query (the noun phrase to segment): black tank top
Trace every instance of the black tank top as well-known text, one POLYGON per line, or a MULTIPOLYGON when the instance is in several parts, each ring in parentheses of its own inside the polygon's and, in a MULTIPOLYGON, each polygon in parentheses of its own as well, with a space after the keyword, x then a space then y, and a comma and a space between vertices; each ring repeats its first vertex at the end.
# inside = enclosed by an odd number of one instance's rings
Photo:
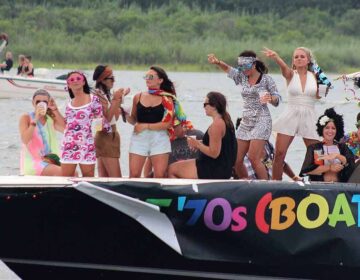
POLYGON ((141 96, 140 94, 139 102, 137 104, 137 118, 138 122, 143 123, 157 123, 162 121, 164 114, 165 110, 162 104, 152 107, 146 107, 140 102, 141 96))
MULTIPOLYGON (((237 154, 237 141, 235 135, 234 129, 226 126, 226 133, 222 139, 221 150, 219 156, 215 159, 208 156, 200 152, 199 158, 196 161, 197 171, 199 179, 229 179, 232 174, 232 169, 235 163, 237 154)), ((203 144, 209 146, 209 135, 207 130, 203 138, 203 144)))

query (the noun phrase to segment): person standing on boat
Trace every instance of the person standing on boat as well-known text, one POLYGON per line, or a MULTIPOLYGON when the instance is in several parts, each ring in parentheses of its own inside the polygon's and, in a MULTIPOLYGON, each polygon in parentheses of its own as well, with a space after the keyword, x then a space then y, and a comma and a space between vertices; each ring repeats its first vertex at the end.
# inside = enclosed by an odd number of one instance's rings
MULTIPOLYGON (((79 165, 83 177, 94 177, 95 170, 96 156, 93 133, 91 133, 102 129, 103 114, 102 107, 98 96, 90 94, 90 89, 85 75, 81 72, 77 71, 73 71, 68 74, 67 79, 67 85, 71 101, 67 104, 65 112, 65 122, 66 124, 61 146, 61 164, 63 176, 75 176, 76 165, 79 165)), ((108 130, 109 128, 107 123, 104 123, 104 129, 108 130)))
POLYGON ((0 69, 3 74, 4 72, 5 71, 10 71, 13 65, 13 57, 11 52, 9 51, 7 51, 5 57, 5 61, 1 64, 0 65, 0 69))
POLYGON ((272 119, 267 104, 268 103, 278 107, 280 97, 275 83, 271 77, 266 74, 268 70, 264 63, 258 59, 255 52, 251 51, 243 51, 238 58, 239 69, 231 67, 219 59, 213 54, 208 54, 208 59, 209 63, 217 65, 221 69, 228 74, 228 77, 234 80, 236 85, 241 85, 242 89, 241 94, 244 100, 244 104, 242 121, 236 133, 237 141, 238 145, 237 158, 235 166, 235 171, 239 178, 247 178, 247 171, 244 165, 244 158, 247 153, 256 174, 259 179, 269 179, 266 168, 261 159, 265 143, 270 138, 272 127, 272 119))
POLYGON ((115 80, 112 69, 108 66, 98 65, 93 74, 93 79, 96 83, 95 88, 97 89, 96 93, 99 97, 103 107, 104 121, 109 129, 96 132, 95 142, 98 172, 99 177, 122 177, 119 159, 120 159, 120 136, 117 130, 116 123, 121 113, 120 105, 125 95, 126 95, 130 92, 129 88, 125 89, 121 88, 116 90, 113 94, 109 91, 113 88, 115 80))
POLYGON ((1 33, 0 36, 0 55, 2 52, 8 44, 9 38, 8 40, 8 35, 5 33, 1 33))
POLYGON ((292 67, 289 67, 275 51, 265 48, 263 52, 266 56, 274 60, 280 67, 283 77, 286 79, 288 92, 288 106, 285 112, 274 122, 273 131, 277 133, 275 147, 275 156, 273 166, 273 180, 282 180, 283 169, 285 159, 288 149, 296 135, 301 136, 306 146, 316 143, 320 140, 316 132, 316 115, 314 105, 316 100, 320 98, 318 94, 318 84, 326 84, 329 88, 331 84, 316 63, 310 50, 303 47, 295 48, 292 59, 292 67))
POLYGON ((199 155, 198 159, 192 159, 175 162, 169 166, 168 173, 169 178, 209 179, 230 179, 232 175, 232 171, 236 160, 237 148, 237 141, 235 135, 235 129, 230 116, 226 109, 227 103, 225 96, 218 92, 211 92, 205 97, 204 108, 206 115, 212 118, 212 122, 201 141, 190 137, 187 138, 189 146, 193 149, 199 150, 199 155))
POLYGON ((34 107, 34 112, 27 113, 21 116, 19 123, 19 128, 22 144, 20 166, 20 171, 21 175, 55 176, 61 176, 62 174, 58 156, 59 152, 59 147, 55 131, 63 132, 65 125, 64 120, 57 107, 54 101, 46 90, 40 89, 35 92, 33 96, 32 103, 34 107))
POLYGON ((134 125, 134 131, 130 140, 129 159, 129 163, 130 177, 140 177, 143 169, 146 158, 149 157, 154 170, 154 178, 164 178, 168 165, 169 154, 171 151, 170 136, 172 138, 174 117, 175 113, 179 120, 183 115, 181 107, 176 98, 176 92, 173 83, 169 78, 165 70, 157 66, 151 66, 144 77, 148 90, 135 95, 133 101, 131 115, 127 117, 128 122, 134 125), (177 111, 173 108, 176 107, 177 111))
POLYGON ((338 182, 347 182, 354 170, 355 166, 354 156, 347 146, 346 144, 337 142, 344 136, 344 126, 343 117, 337 114, 333 108, 330 108, 325 111, 324 115, 320 116, 316 124, 318 135, 323 138, 323 141, 312 144, 308 146, 305 158, 301 169, 300 176, 309 176, 311 181, 338 182))

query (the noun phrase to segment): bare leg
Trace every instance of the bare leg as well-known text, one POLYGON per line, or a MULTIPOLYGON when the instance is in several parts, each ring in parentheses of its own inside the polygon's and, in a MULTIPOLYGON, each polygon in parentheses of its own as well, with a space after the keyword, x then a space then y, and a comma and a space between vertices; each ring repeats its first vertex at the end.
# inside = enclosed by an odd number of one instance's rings
POLYGON ((103 162, 103 158, 102 157, 98 157, 97 161, 98 175, 100 177, 109 177, 108 173, 107 172, 103 162))
POLYGON ((154 171, 154 178, 164 178, 168 167, 168 161, 169 155, 167 152, 166 154, 162 154, 156 155, 151 156, 150 158, 154 171))
POLYGON ((82 175, 82 177, 94 177, 95 173, 95 164, 80 164, 80 168, 82 175))
POLYGON ((76 164, 66 164, 62 163, 61 166, 62 176, 71 177, 75 176, 76 164))
POLYGON ((284 162, 287 152, 288 149, 294 138, 294 136, 285 135, 280 133, 278 133, 276 138, 275 151, 275 155, 273 165, 273 180, 282 180, 283 168, 284 162))
POLYGON ((185 160, 176 162, 169 165, 168 174, 169 178, 181 178, 196 179, 198 178, 196 164, 195 159, 188 159, 190 160, 185 160))
POLYGON ((145 161, 147 157, 131 153, 129 153, 129 177, 132 178, 140 178, 145 161))
POLYGON ((44 168, 41 174, 41 176, 62 176, 62 170, 60 166, 54 164, 50 164, 44 168))
POLYGON ((102 157, 102 163, 105 170, 107 176, 105 177, 122 177, 121 172, 119 158, 102 157))
POLYGON ((248 178, 248 173, 244 164, 244 158, 248 151, 250 145, 250 141, 248 141, 237 139, 237 147, 238 145, 237 156, 235 166, 235 171, 239 179, 244 179, 248 178))
POLYGON ((150 158, 147 158, 145 162, 144 168, 143 169, 143 173, 145 178, 152 178, 153 176, 153 169, 152 164, 150 158))
POLYGON ((249 159, 258 179, 267 180, 269 179, 267 171, 265 165, 263 164, 261 159, 264 151, 265 140, 259 140, 255 139, 250 141, 250 145, 249 149, 248 154, 249 159))

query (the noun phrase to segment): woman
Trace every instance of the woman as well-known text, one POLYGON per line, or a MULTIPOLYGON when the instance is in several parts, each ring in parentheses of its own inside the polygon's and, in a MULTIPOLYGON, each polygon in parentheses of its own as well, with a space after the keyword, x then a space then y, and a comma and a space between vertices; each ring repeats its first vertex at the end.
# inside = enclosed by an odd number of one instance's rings
POLYGON ((122 177, 119 159, 120 157, 120 136, 116 127, 116 123, 120 115, 120 105, 124 96, 128 94, 130 90, 128 89, 124 90, 123 88, 119 89, 113 94, 109 91, 113 88, 115 80, 112 69, 108 66, 98 65, 95 69, 93 76, 93 79, 96 83, 95 88, 97 89, 96 93, 99 97, 103 107, 104 121, 109 129, 96 132, 95 140, 96 154, 98 166, 98 173, 99 177, 122 177))
MULTIPOLYGON (((77 71, 69 73, 67 77, 67 84, 69 93, 71 100, 66 107, 65 116, 66 125, 61 147, 61 161, 62 172, 63 176, 74 176, 77 164, 79 164, 83 177, 93 177, 95 168, 96 156, 92 130, 96 120, 97 125, 102 122, 102 106, 98 96, 90 94, 90 89, 86 78, 84 74, 77 71)), ((109 129, 105 122, 104 129, 109 129)), ((101 128, 96 127, 99 131, 101 128)))
POLYGON ((161 68, 153 65, 146 74, 145 79, 148 90, 135 95, 133 100, 133 104, 130 116, 127 116, 127 120, 134 125, 134 131, 130 141, 129 158, 129 163, 130 177, 140 177, 146 158, 149 156, 154 170, 154 178, 163 178, 167 169, 169 154, 171 151, 170 139, 168 133, 168 129, 172 128, 174 113, 174 104, 176 93, 173 83, 168 77, 165 71, 161 68))
POLYGON ((34 75, 34 71, 33 64, 31 62, 32 57, 30 56, 25 56, 23 64, 21 70, 20 75, 27 77, 33 77, 34 75))
POLYGON ((354 169, 355 164, 354 161, 354 157, 351 151, 347 148, 346 144, 338 142, 344 134, 344 124, 342 116, 336 113, 333 108, 330 108, 325 111, 324 115, 320 116, 316 124, 318 135, 324 138, 322 142, 315 143, 308 146, 306 156, 299 176, 309 175, 311 181, 338 182, 347 182, 354 169))
MULTIPOLYGON (((290 68, 275 51, 265 48, 264 54, 275 61, 280 67, 283 77, 286 79, 288 92, 288 109, 273 123, 273 131, 277 133, 275 148, 275 156, 273 166, 273 180, 282 180, 283 168, 285 159, 288 149, 296 135, 301 136, 306 146, 319 142, 318 136, 316 133, 316 115, 314 107, 315 101, 319 98, 318 93, 318 83, 316 74, 321 75, 318 82, 328 81, 317 65, 310 50, 306 48, 301 47, 294 50, 292 61, 292 67, 290 68)), ((329 82, 326 83, 330 86, 329 82)))
POLYGON ((229 114, 226 109, 227 105, 226 99, 224 95, 218 92, 212 92, 208 93, 204 103, 204 107, 206 115, 211 117, 213 122, 209 127, 204 136, 202 141, 189 137, 188 138, 188 143, 191 148, 199 150, 199 155, 198 159, 192 159, 176 162, 170 165, 168 172, 170 178, 211 179, 229 179, 232 174, 232 170, 235 163, 237 151, 237 143, 235 135, 235 130, 229 114))
POLYGON ((59 147, 55 131, 63 132, 65 125, 64 120, 57 107, 54 101, 46 90, 40 89, 35 92, 32 99, 32 103, 34 108, 33 112, 27 113, 21 116, 19 123, 19 128, 22 144, 20 167, 20 171, 22 175, 54 176, 61 176, 61 168, 57 159, 58 159, 59 147))
POLYGON ((239 68, 237 69, 231 67, 219 59, 213 54, 208 54, 208 61, 212 64, 218 65, 224 72, 228 73, 228 77, 234 80, 236 84, 242 86, 241 92, 244 102, 243 114, 242 121, 236 133, 238 149, 235 170, 239 178, 247 178, 248 176, 246 168, 244 164, 244 158, 247 153, 249 159, 258 179, 269 179, 265 166, 261 159, 265 143, 270 137, 272 126, 272 121, 267 104, 268 102, 277 107, 279 103, 279 96, 274 80, 267 74, 267 68, 262 61, 259 60, 253 51, 245 51, 239 54, 238 60, 239 68))

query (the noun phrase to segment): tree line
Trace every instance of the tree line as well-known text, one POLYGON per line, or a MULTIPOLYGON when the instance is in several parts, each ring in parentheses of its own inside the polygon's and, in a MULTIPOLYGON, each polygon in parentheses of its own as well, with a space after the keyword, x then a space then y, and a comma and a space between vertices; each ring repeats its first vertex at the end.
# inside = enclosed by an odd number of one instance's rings
POLYGON ((164 64, 178 65, 185 64, 197 65, 202 69, 208 69, 206 53, 214 52, 229 63, 235 63, 236 56, 244 49, 252 49, 258 52, 265 46, 276 50, 289 62, 293 49, 298 46, 307 46, 313 50, 319 62, 327 71, 340 72, 346 69, 358 69, 360 65, 360 58, 357 54, 360 38, 360 2, 348 0, 339 1, 311 0, 297 0, 289 1, 271 0, 265 1, 251 0, 220 0, 216 1, 190 0, 175 1, 171 0, 150 1, 146 0, 95 0, 91 1, 79 0, 20 0, 14 1, 2 0, 6 3, 0 5, 0 31, 9 33, 10 39, 9 48, 16 54, 22 53, 31 54, 35 61, 54 63, 104 63, 133 65, 164 64))

